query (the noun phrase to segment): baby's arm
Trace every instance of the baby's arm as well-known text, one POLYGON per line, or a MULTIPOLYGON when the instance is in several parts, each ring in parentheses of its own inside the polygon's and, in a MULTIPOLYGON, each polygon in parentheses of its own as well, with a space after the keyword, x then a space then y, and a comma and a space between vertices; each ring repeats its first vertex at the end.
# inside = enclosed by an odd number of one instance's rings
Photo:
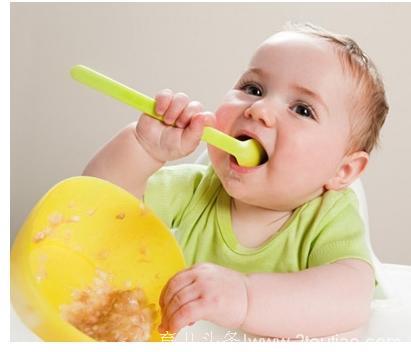
POLYGON ((164 163, 153 158, 145 150, 138 141, 136 135, 136 127, 137 123, 132 123, 126 127, 100 150, 87 165, 83 173, 86 176, 93 176, 107 180, 123 188, 133 194, 138 198, 142 198, 148 177, 161 167, 164 163))
POLYGON ((306 336, 326 336, 354 329, 362 325, 368 320, 374 285, 374 276, 372 267, 364 261, 351 259, 337 261, 332 264, 315 267, 300 272, 279 274, 252 274, 247 277, 248 295, 248 306, 247 315, 241 327, 245 331, 261 335, 296 338, 298 334, 306 336))
POLYGON ((160 331, 168 331, 177 332, 183 327, 198 320, 207 320, 230 329, 240 328, 246 332, 262 336, 293 338, 326 336, 357 328, 367 321, 373 292, 374 282, 373 270, 365 261, 348 259, 330 264, 311 268, 300 272, 290 273, 256 273, 247 275, 216 265, 207 263, 196 265, 178 274, 167 283, 160 298, 163 315, 160 331))
POLYGON ((204 124, 212 124, 213 114, 203 111, 202 105, 195 101, 190 101, 187 95, 180 93, 175 94, 170 90, 166 89, 156 95, 156 113, 164 117, 164 124, 142 113, 138 122, 129 125, 110 141, 97 153, 84 170, 83 175, 98 177, 109 181, 122 187, 139 198, 143 197, 147 179, 167 161, 177 159, 188 155, 196 148, 200 141, 204 124))

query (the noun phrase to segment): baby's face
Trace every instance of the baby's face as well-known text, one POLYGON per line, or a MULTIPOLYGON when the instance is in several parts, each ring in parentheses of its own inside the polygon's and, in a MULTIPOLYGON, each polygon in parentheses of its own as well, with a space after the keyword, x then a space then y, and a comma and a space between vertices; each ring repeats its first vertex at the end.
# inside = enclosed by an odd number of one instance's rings
POLYGON ((227 93, 222 104, 216 112, 216 127, 228 134, 235 137, 246 135, 259 141, 268 153, 268 161, 255 168, 240 168, 234 158, 219 149, 209 146, 210 159, 226 191, 232 197, 248 204, 275 210, 291 210, 321 194, 327 181, 335 175, 345 154, 349 142, 350 132, 350 119, 349 114, 352 104, 351 94, 354 88, 350 74, 343 72, 341 63, 332 45, 325 41, 302 34, 282 32, 270 38, 260 46, 254 55, 247 70, 236 85, 227 93))

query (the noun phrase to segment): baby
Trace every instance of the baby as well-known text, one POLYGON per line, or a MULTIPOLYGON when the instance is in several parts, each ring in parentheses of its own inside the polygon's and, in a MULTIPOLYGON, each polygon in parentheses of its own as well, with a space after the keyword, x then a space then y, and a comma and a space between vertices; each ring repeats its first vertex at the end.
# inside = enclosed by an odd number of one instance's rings
POLYGON ((347 187, 364 172, 388 111, 383 85, 375 67, 354 41, 344 36, 334 34, 309 24, 291 26, 269 38, 260 45, 252 58, 247 70, 226 96, 215 114, 205 111, 199 102, 190 100, 187 95, 166 89, 156 95, 156 112, 164 118, 165 124, 142 114, 137 122, 126 127, 97 153, 85 169, 83 174, 108 179, 145 201, 175 233, 189 267, 169 280, 160 297, 163 318, 159 330, 174 332, 199 320, 207 320, 230 329, 238 328, 253 334, 276 337, 325 336, 357 328, 368 320, 375 280, 355 194, 347 187), (212 146, 207 146, 211 165, 189 165, 163 166, 168 161, 181 158, 193 152, 198 145, 205 125, 212 126, 238 139, 254 138, 264 147, 268 157, 262 165, 250 168, 241 167, 232 156, 212 146))

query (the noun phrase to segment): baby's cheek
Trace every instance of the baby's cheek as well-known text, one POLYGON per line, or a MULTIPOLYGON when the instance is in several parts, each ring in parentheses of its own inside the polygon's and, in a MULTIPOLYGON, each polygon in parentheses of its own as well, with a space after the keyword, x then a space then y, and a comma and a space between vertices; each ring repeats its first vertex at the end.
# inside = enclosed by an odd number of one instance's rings
MULTIPOLYGON (((338 153, 333 145, 331 145, 322 140, 320 136, 317 136, 317 140, 311 140, 311 138, 300 139, 296 139, 292 146, 287 151, 286 159, 293 160, 290 166, 292 174, 297 175, 308 185, 316 185, 324 182, 334 174, 339 160, 338 153)), ((283 162, 287 162, 284 159, 283 162)))
POLYGON ((274 153, 273 167, 289 182, 295 183, 295 188, 301 183, 310 184, 312 179, 322 179, 325 166, 328 169, 330 155, 331 151, 327 148, 323 148, 321 141, 321 136, 315 134, 311 131, 306 134, 304 130, 282 128, 278 129, 276 143, 274 153), (284 165, 279 169, 278 165, 284 165))

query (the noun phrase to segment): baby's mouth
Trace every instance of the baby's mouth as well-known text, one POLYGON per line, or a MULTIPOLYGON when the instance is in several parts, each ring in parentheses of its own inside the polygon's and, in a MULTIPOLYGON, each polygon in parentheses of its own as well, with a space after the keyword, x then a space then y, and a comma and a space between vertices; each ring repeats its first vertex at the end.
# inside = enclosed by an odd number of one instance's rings
MULTIPOLYGON (((253 139, 258 143, 259 143, 263 150, 263 154, 260 161, 259 165, 257 167, 262 165, 266 163, 269 159, 268 154, 266 150, 263 145, 258 139, 243 133, 235 137, 237 140, 244 141, 248 140, 253 139)), ((234 156, 231 155, 230 157, 237 165, 238 163, 234 156)))

